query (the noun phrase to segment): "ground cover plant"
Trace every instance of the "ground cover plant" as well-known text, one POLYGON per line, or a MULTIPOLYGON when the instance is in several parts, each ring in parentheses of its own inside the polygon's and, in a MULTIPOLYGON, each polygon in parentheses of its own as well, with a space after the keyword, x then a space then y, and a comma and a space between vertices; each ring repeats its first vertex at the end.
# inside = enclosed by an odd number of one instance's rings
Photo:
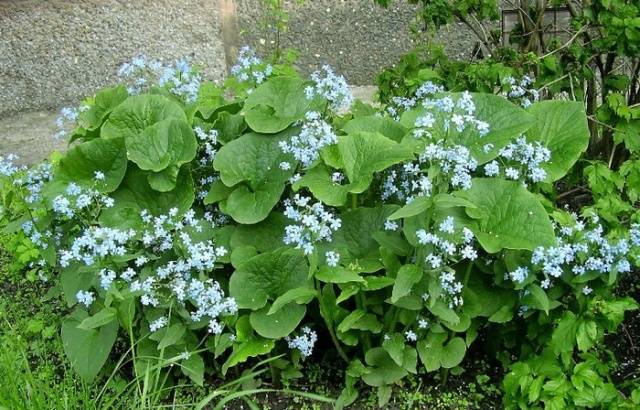
MULTIPOLYGON (((617 281, 630 274, 640 258, 640 228, 636 214, 606 231, 595 208, 571 211, 554 205, 555 189, 588 148, 590 135, 583 104, 559 100, 532 102, 525 108, 495 93, 452 92, 425 80, 413 95, 378 108, 354 100, 344 79, 326 66, 305 80, 290 65, 265 63, 245 47, 225 86, 205 81, 187 61, 166 65, 140 57, 121 67, 122 84, 100 91, 77 108, 64 111, 59 134, 73 144, 67 153, 25 170, 7 160, 2 163, 3 222, 15 263, 29 268, 31 275, 53 283, 47 297, 61 297, 68 311, 61 325, 62 347, 76 373, 87 382, 108 372, 117 340, 126 340, 130 374, 162 389, 185 377, 200 386, 212 379, 235 378, 258 363, 269 366, 274 385, 294 379, 312 354, 344 363, 345 381, 337 400, 306 395, 342 407, 355 403, 364 385, 375 389, 381 407, 391 399, 392 387, 418 374, 445 380, 464 371, 464 356, 482 340, 482 351, 500 360, 506 368, 504 404, 508 407, 633 406, 639 393, 624 397, 611 381, 602 341, 638 303, 614 292, 617 281)), ((261 390, 244 385, 216 404, 261 390)), ((131 384, 143 395, 146 383, 131 384)), ((218 399, 213 395, 201 403, 202 408, 218 399)))

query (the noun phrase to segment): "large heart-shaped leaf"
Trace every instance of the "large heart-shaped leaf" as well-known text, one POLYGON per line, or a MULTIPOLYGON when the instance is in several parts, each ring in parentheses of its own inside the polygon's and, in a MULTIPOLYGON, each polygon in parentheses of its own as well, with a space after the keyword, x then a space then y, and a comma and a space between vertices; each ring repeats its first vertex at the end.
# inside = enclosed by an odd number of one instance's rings
POLYGON ((185 212, 191 207, 195 198, 193 182, 188 166, 183 166, 178 175, 175 189, 167 192, 159 192, 151 188, 147 179, 147 174, 134 165, 130 165, 121 187, 111 195, 115 202, 113 207, 104 209, 100 216, 101 223, 120 228, 139 226, 141 222, 139 213, 144 209, 155 215, 167 214, 171 208, 177 208, 180 215, 185 212))
POLYGON ((344 205, 350 192, 363 192, 371 182, 367 180, 342 185, 333 181, 331 171, 323 164, 319 164, 305 173, 302 178, 293 185, 294 190, 298 190, 302 187, 306 187, 312 192, 315 197, 324 203, 331 206, 340 206, 344 205))
POLYGON ((62 322, 61 335, 63 343, 63 348, 72 366, 78 373, 83 380, 90 381, 95 378, 108 358, 112 347, 116 339, 118 327, 118 322, 114 320, 99 328, 91 329, 82 329, 78 327, 83 320, 88 317, 87 313, 82 310, 76 310, 62 322))
POLYGON ((112 139, 95 139, 80 144, 70 149, 60 161, 58 171, 61 178, 87 186, 94 186, 100 192, 107 193, 116 190, 124 178, 127 167, 127 161, 125 143, 123 138, 114 138, 112 139), (96 180, 96 172, 102 172, 105 178, 101 181, 96 180))
POLYGON ((376 347, 367 351, 365 355, 365 361, 370 367, 368 368, 369 372, 362 375, 362 378, 365 383, 370 386, 377 387, 394 383, 400 380, 408 374, 402 367, 398 366, 387 352, 381 347, 376 347))
POLYGON ((245 224, 253 224, 261 221, 266 218, 273 207, 279 200, 285 186, 285 182, 291 177, 293 170, 284 170, 280 169, 280 163, 291 160, 290 155, 283 152, 277 143, 291 136, 294 131, 290 130, 275 136, 267 136, 251 133, 245 135, 230 142, 220 149, 213 163, 214 168, 219 171, 222 182, 228 187, 237 187, 222 204, 225 210, 235 221, 245 224))
POLYGON ((179 104, 161 95, 146 95, 131 96, 112 110, 107 121, 102 125, 101 132, 101 136, 105 138, 112 138, 123 137, 126 141, 130 141, 139 135, 148 127, 160 121, 170 118, 175 118, 181 120, 188 121, 185 113, 179 104))
POLYGON ((414 158, 411 149, 399 144, 377 132, 373 133, 369 132, 357 132, 357 133, 339 136, 337 147, 340 155, 341 167, 344 171, 351 184, 357 184, 357 189, 351 189, 351 192, 359 193, 364 191, 372 181, 374 173, 379 172, 393 165, 414 158))
POLYGON ((358 208, 350 210, 342 214, 342 227, 335 233, 332 245, 345 248, 356 258, 364 258, 369 256, 373 253, 377 253, 379 246, 373 235, 376 232, 383 231, 385 222, 389 216, 398 209, 398 206, 392 205, 387 205, 375 208, 358 208))
POLYGON ((247 98, 244 105, 245 119, 248 125, 256 132, 272 134, 284 130, 296 121, 303 119, 306 112, 310 110, 313 102, 307 99, 304 91, 305 83, 299 78, 281 76, 269 79, 254 90, 247 98))
POLYGON ((429 332, 426 338, 417 342, 417 348, 419 356, 427 371, 435 371, 441 367, 446 368, 452 368, 461 363, 465 355, 467 346, 462 338, 458 337, 454 337, 445 344, 447 337, 447 333, 441 333, 429 332))
POLYGON ((477 223, 470 226, 482 246, 487 252, 494 253, 502 249, 521 249, 532 250, 539 246, 550 246, 555 244, 555 237, 553 227, 545 209, 534 195, 525 189, 521 183, 499 179, 477 178, 472 181, 471 189, 459 193, 459 195, 472 202, 475 208, 466 208, 467 214, 472 218, 476 219, 477 223))
POLYGON ((289 304, 285 309, 281 309, 269 316, 268 312, 271 308, 267 306, 250 314, 250 322, 253 329, 261 336, 271 339, 279 339, 287 336, 295 330, 304 317, 306 310, 306 306, 297 304, 289 304))
POLYGON ((351 120, 345 124, 342 128, 343 131, 348 134, 352 134, 364 131, 378 133, 397 142, 401 141, 408 131, 408 129, 400 123, 388 117, 384 117, 373 115, 370 116, 358 117, 351 120))
POLYGON ((489 123, 489 133, 480 138, 477 133, 461 133, 454 142, 468 148, 471 152, 472 157, 480 163, 485 163, 496 157, 500 150, 535 124, 535 118, 525 110, 501 96, 482 93, 473 93, 472 97, 476 107, 475 115, 476 119, 489 123), (485 150, 485 144, 491 144, 491 149, 485 150))
POLYGON ((567 173, 588 147, 590 134, 588 127, 586 114, 582 103, 569 101, 544 101, 533 104, 528 110, 537 120, 533 127, 527 131, 526 136, 529 141, 539 141, 551 151, 551 161, 541 165, 547 172, 549 182, 560 179, 567 173))
POLYGON ((257 255, 241 263, 231 277, 229 284, 230 295, 234 297, 239 307, 257 310, 265 306, 268 300, 274 300, 289 290, 301 287, 308 287, 308 266, 305 258, 301 251, 283 247, 271 252, 257 255))
POLYGON ((234 231, 230 239, 230 244, 232 248, 244 246, 250 246, 254 248, 259 252, 269 252, 283 246, 283 239, 285 228, 291 221, 280 212, 272 212, 267 218, 259 223, 251 225, 238 225, 234 231))
POLYGON ((129 137, 126 141, 128 158, 137 164, 139 168, 156 172, 161 171, 170 165, 179 166, 194 159, 197 149, 197 142, 193 131, 187 122, 173 118, 167 118, 148 127, 134 137, 129 137))
POLYGON ((127 99, 128 95, 127 88, 123 85, 119 85, 117 86, 103 89, 97 92, 89 109, 79 114, 79 122, 81 126, 89 130, 94 130, 100 127, 114 108, 127 99))

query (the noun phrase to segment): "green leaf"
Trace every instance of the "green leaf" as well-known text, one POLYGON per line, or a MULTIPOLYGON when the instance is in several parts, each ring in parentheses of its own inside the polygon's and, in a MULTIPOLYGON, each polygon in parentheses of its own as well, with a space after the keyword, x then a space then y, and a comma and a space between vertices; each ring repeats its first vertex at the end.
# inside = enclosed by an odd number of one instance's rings
POLYGON ((392 359, 398 366, 402 366, 404 358, 405 342, 404 338, 400 333, 396 333, 388 337, 388 339, 384 340, 382 346, 392 359))
POLYGON ((113 109, 107 121, 102 126, 100 135, 104 138, 123 138, 127 141, 132 141, 147 128, 158 122, 171 118, 188 121, 185 113, 179 104, 163 96, 159 95, 143 94, 145 95, 130 96, 123 102, 113 109))
POLYGON ((93 187, 104 194, 116 190, 124 178, 127 167, 127 161, 125 144, 123 138, 114 138, 112 139, 96 139, 84 142, 71 148, 61 160, 58 169, 59 176, 64 180, 76 182, 81 185, 93 187), (104 181, 96 181, 95 172, 102 172, 105 177, 104 181))
POLYGON ((116 319, 116 309, 108 307, 105 307, 92 316, 85 318, 78 326, 79 329, 88 330, 101 327, 105 325, 110 323, 116 319))
POLYGON ((374 173, 382 171, 390 166, 413 158, 413 154, 411 150, 378 133, 362 132, 356 132, 358 133, 339 136, 337 145, 340 155, 342 166, 350 183, 358 183, 358 189, 352 189, 351 192, 359 193, 364 192, 371 182, 373 178, 374 173))
POLYGON ((240 363, 244 362, 249 358, 269 353, 274 347, 274 340, 259 338, 255 338, 239 344, 240 345, 234 345, 233 351, 222 367, 222 374, 225 375, 228 369, 240 363))
POLYGON ((360 132, 378 133, 394 141, 400 142, 409 130, 406 127, 390 118, 373 115, 358 117, 351 120, 344 125, 341 130, 348 134, 354 134, 360 132))
POLYGON ((431 207, 433 203, 432 199, 427 197, 417 197, 412 201, 408 204, 404 206, 389 216, 388 220, 394 220, 411 217, 422 213, 431 207))
POLYGON ((167 328, 163 336, 158 345, 158 350, 174 345, 179 343, 183 336, 186 330, 185 326, 181 323, 176 323, 167 328))
POLYGON ((267 315, 271 315, 277 312, 284 307, 294 302, 298 304, 308 304, 316 295, 316 290, 312 288, 306 287, 302 287, 289 290, 275 300, 267 314, 267 315))
POLYGON ((128 158, 135 163, 142 169, 157 172, 161 171, 171 165, 179 166, 194 159, 197 151, 197 143, 195 135, 189 124, 185 121, 174 118, 167 118, 146 128, 140 133, 125 139, 128 158))
POLYGON ((155 190, 161 192, 168 192, 174 189, 177 183, 177 178, 179 174, 180 170, 179 166, 171 163, 168 167, 161 171, 156 173, 149 173, 147 177, 148 182, 150 187, 155 190))
POLYGON ((471 93, 476 107, 475 117, 479 120, 487 122, 489 126, 489 133, 481 138, 478 138, 477 133, 462 133, 454 142, 468 148, 471 152, 471 156, 481 164, 487 162, 496 157, 501 149, 530 128, 536 123, 535 117, 503 97, 491 94, 477 93, 471 93), (485 151, 485 144, 492 144, 492 149, 485 151))
POLYGON ((548 181, 554 181, 559 179, 567 173, 587 148, 590 136, 583 102, 561 101, 556 100, 538 102, 532 105, 527 111, 538 119, 534 126, 526 132, 528 141, 539 141, 551 150, 551 161, 540 166, 548 172, 548 181))
POLYGON ((391 298, 391 303, 396 303, 401 298, 409 294, 413 286, 414 285, 419 282, 423 274, 422 268, 413 264, 409 264, 401 267, 398 272, 395 283, 393 287, 391 298))
POLYGON ((438 299, 432 306, 428 306, 428 310, 433 314, 439 318, 445 321, 452 323, 459 323, 460 319, 456 312, 445 304, 442 300, 438 299))
POLYGON ((296 329, 304 317, 306 310, 306 305, 291 304, 285 309, 281 309, 272 314, 268 314, 270 308, 267 306, 260 310, 251 312, 250 317, 250 322, 252 327, 260 336, 272 339, 279 339, 287 336, 296 329))
POLYGON ((466 345, 463 339, 459 337, 455 337, 448 342, 443 348, 442 353, 440 359, 442 367, 447 368, 452 368, 456 366, 461 363, 464 358, 466 351, 466 345))
POLYGON ((216 180, 211 186, 203 202, 206 205, 212 204, 223 200, 227 198, 232 193, 234 189, 226 186, 221 180, 216 180))
POLYGON ((204 362, 200 354, 195 353, 191 353, 189 357, 181 362, 181 368, 182 372, 194 382, 197 386, 202 386, 204 381, 204 362))
POLYGON ((256 224, 250 225, 238 225, 231 236, 230 244, 233 249, 239 246, 251 246, 260 252, 269 252, 283 246, 283 240, 285 228, 291 221, 280 212, 272 212, 266 219, 256 224))
POLYGON ((340 284, 354 282, 365 282, 364 278, 351 270, 341 266, 331 267, 324 265, 315 273, 315 278, 323 282, 340 284))
POLYGON ((96 277, 95 272, 88 270, 84 267, 73 262, 71 265, 63 269, 60 274, 60 282, 67 305, 70 307, 77 303, 76 295, 78 291, 87 289, 91 287, 96 277))
POLYGON ((407 373, 402 367, 398 366, 384 349, 378 346, 367 351, 365 355, 365 361, 370 367, 368 368, 369 372, 362 375, 362 380, 369 386, 377 387, 392 384, 398 381, 407 375, 407 373))
POLYGON ((572 312, 567 311, 560 320, 555 330, 553 331, 550 345, 556 355, 563 353, 572 352, 576 343, 576 335, 580 322, 572 312))
POLYGON ((526 303, 531 306, 544 311, 548 316, 550 307, 550 302, 548 297, 546 293, 540 286, 534 284, 530 284, 527 288, 530 293, 531 298, 526 303))
POLYGON ((305 114, 312 106, 312 102, 307 99, 304 91, 305 83, 298 78, 283 76, 270 79, 259 86, 247 97, 244 106, 245 119, 250 128, 257 132, 269 134, 276 133, 284 130, 296 121, 303 119, 305 114))
POLYGON ((552 224, 544 208, 535 196, 529 192, 518 182, 490 178, 475 178, 470 189, 459 193, 461 197, 468 199, 477 208, 466 208, 467 214, 479 222, 470 226, 483 248, 490 253, 494 253, 504 249, 519 249, 532 250, 539 246, 551 246, 555 244, 555 237, 552 224))
POLYGON ((218 113, 218 117, 214 123, 214 127, 218 132, 218 140, 223 143, 227 143, 232 140, 240 137, 246 128, 246 124, 242 115, 238 114, 234 114, 224 111, 218 113))
POLYGON ((127 88, 123 85, 119 85, 114 87, 105 88, 96 93, 94 100, 89 109, 79 114, 79 122, 81 126, 90 130, 94 130, 100 127, 114 108, 127 99, 128 95, 127 88))
POLYGON ((112 347, 116 339, 118 327, 117 321, 113 321, 97 329, 91 329, 87 330, 78 328, 78 326, 87 316, 86 312, 80 310, 76 310, 62 322, 61 336, 63 344, 63 348, 72 366, 83 380, 88 382, 94 379, 108 358, 112 347))
POLYGON ((332 180, 332 171, 322 163, 304 173, 300 180, 293 184, 293 189, 297 191, 302 187, 307 187, 317 199, 330 206, 340 206, 344 205, 350 192, 360 192, 367 187, 368 183, 363 185, 356 183, 342 185, 332 180))
POLYGON ((372 234, 378 231, 383 231, 385 220, 399 207, 392 205, 386 205, 375 208, 368 208, 360 207, 356 209, 350 209, 342 214, 342 226, 334 235, 333 245, 338 248, 343 247, 347 249, 356 258, 365 258, 374 254, 377 258, 379 246, 372 234))
POLYGON ((366 312, 361 309, 354 309, 349 315, 344 318, 337 328, 341 332, 345 332, 352 328, 355 323, 363 317, 365 316, 366 312))
POLYGON ((274 300, 288 291, 292 289, 303 287, 310 287, 307 277, 308 273, 308 266, 305 258, 301 251, 285 248, 280 248, 272 252, 260 254, 242 263, 231 276, 229 283, 229 293, 235 300, 240 308, 259 309, 265 305, 268 299, 274 300))
POLYGON ((441 367, 448 368, 452 368, 461 363, 466 353, 466 345, 463 339, 459 337, 452 338, 448 343, 444 344, 448 336, 443 333, 437 333, 430 331, 425 339, 418 341, 417 348, 420 358, 428 372, 435 371, 441 367))
POLYGON ((207 119, 219 108, 225 104, 224 91, 210 80, 201 84, 196 102, 197 110, 202 114, 203 118, 207 119))
POLYGON ((108 226, 117 227, 121 229, 140 226, 141 222, 140 215, 141 210, 147 210, 153 215, 160 215, 167 214, 171 208, 178 208, 178 214, 182 214, 191 208, 195 198, 193 183, 189 167, 182 166, 178 175, 175 189, 167 192, 159 192, 151 188, 147 179, 147 173, 141 170, 134 165, 130 165, 120 188, 111 195, 115 203, 113 207, 104 209, 100 216, 100 222, 108 226))
POLYGON ((285 186, 286 181, 291 177, 293 170, 282 170, 279 166, 281 162, 291 161, 290 155, 284 153, 277 143, 290 136, 291 130, 276 136, 268 137, 254 133, 246 134, 241 137, 230 142, 220 149, 213 163, 214 169, 220 172, 220 178, 227 187, 236 187, 226 200, 222 202, 224 210, 236 221, 243 224, 252 224, 264 220, 269 214, 271 210, 279 201, 285 186))

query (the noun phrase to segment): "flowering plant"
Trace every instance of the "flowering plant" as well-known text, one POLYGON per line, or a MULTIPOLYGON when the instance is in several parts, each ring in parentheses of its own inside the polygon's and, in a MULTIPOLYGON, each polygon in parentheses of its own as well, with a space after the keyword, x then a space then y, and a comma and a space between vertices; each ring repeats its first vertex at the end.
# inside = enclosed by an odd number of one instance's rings
POLYGON ((590 300, 611 297, 611 285, 639 259, 640 230, 637 224, 608 238, 594 217, 573 215, 555 208, 540 194, 569 171, 589 143, 586 117, 580 105, 561 101, 534 102, 526 109, 494 94, 449 93, 428 83, 415 99, 377 110, 372 107, 344 113, 353 100, 345 80, 326 67, 306 81, 289 68, 267 66, 245 49, 226 90, 202 79, 183 61, 165 68, 139 59, 121 70, 123 74, 145 73, 128 87, 123 85, 102 90, 78 111, 70 151, 50 164, 23 171, 5 162, 2 167, 5 187, 10 185, 25 206, 11 211, 7 230, 21 231, 39 248, 41 257, 72 311, 61 327, 65 350, 79 374, 90 380, 101 370, 120 331, 141 342, 134 349, 140 357, 159 349, 178 358, 183 373, 201 384, 206 373, 223 372, 261 354, 289 352, 291 368, 315 352, 314 343, 325 336, 333 347, 326 352, 341 357, 348 365, 345 388, 338 401, 341 407, 356 400, 358 380, 378 389, 381 403, 389 398, 390 386, 411 372, 457 368, 479 333, 495 324, 524 320, 543 322, 590 300), (222 366, 205 366, 208 355, 220 361, 222 366), (154 84, 147 78, 154 72, 162 74, 154 84))

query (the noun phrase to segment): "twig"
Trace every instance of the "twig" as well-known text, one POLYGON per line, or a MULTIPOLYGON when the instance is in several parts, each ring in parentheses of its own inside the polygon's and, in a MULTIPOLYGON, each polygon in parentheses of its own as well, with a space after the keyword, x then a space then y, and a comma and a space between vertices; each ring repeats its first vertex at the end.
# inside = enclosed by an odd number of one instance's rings
POLYGON ((540 57, 540 59, 543 59, 554 54, 559 51, 570 46, 577 37, 585 30, 587 26, 582 26, 567 42, 560 47, 556 49, 555 49, 548 53, 540 57))

